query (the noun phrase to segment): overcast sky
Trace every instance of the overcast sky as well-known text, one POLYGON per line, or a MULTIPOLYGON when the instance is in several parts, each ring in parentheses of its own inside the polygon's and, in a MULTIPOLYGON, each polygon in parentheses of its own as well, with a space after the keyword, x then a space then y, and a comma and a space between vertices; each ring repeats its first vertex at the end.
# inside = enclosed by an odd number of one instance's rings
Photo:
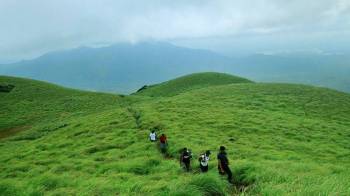
POLYGON ((167 41, 186 46, 212 49, 230 55, 252 53, 269 53, 295 51, 311 51, 321 53, 349 51, 350 39, 350 0, 214 0, 210 1, 202 0, 146 0, 142 1, 130 0, 13 0, 0 0, 0 62, 30 58, 49 51, 86 45, 104 45, 119 42, 135 42, 148 40, 167 41))

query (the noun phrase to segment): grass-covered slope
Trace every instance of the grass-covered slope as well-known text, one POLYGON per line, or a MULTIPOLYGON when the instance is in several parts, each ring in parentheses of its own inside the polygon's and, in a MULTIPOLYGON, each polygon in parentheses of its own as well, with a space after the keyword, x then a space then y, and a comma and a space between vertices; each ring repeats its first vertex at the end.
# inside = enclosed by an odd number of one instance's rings
POLYGON ((122 99, 118 96, 108 94, 87 92, 64 88, 59 86, 43 82, 27 79, 3 76, 0 76, 0 85, 12 85, 13 87, 10 93, 0 92, 0 134, 6 130, 25 128, 32 126, 39 122, 41 123, 55 121, 59 121, 62 119, 76 115, 86 114, 96 112, 121 103, 122 99))
POLYGON ((151 98, 140 94, 125 97, 71 90, 40 82, 15 78, 1 77, 1 82, 13 84, 16 86, 10 93, 0 93, 2 130, 25 125, 26 130, 0 140, 0 195, 160 195, 229 195, 234 194, 267 195, 350 195, 350 144, 350 95, 326 89, 299 85, 246 83, 222 84, 200 88, 183 90, 178 94, 170 97, 156 96, 151 98), (216 168, 216 151, 221 144, 227 147, 235 182, 234 186, 229 185, 224 177, 218 176, 216 168), (148 141, 148 129, 157 125, 168 135, 170 158, 162 158, 155 144, 148 141), (194 171, 186 174, 179 166, 177 159, 179 150, 184 147, 191 148, 194 154, 193 165, 194 171), (208 149, 213 151, 208 174, 200 174, 196 171, 198 154, 208 149))
POLYGON ((197 73, 184 76, 168 81, 163 83, 150 86, 145 89, 140 91, 136 94, 140 95, 155 96, 172 96, 188 91, 201 88, 205 88, 211 86, 223 85, 227 84, 238 83, 252 83, 247 79, 227 74, 222 73, 208 72, 202 73, 197 73))
POLYGON ((112 95, 72 90, 41 82, 31 80, 9 77, 1 77, 1 83, 12 84, 16 87, 10 93, 1 93, 1 133, 8 132, 2 135, 0 142, 0 195, 114 195, 118 194, 125 195, 141 194, 146 195, 179 193, 177 187, 183 185, 183 182, 191 180, 192 190, 185 190, 190 194, 203 194, 209 191, 202 189, 202 183, 206 181, 215 186, 210 192, 223 194, 230 191, 226 189, 226 182, 221 180, 216 176, 193 176, 184 174, 174 159, 164 159, 160 154, 156 146, 148 141, 148 130, 140 128, 141 124, 138 119, 138 111, 133 109, 133 103, 139 99, 112 95))
MULTIPOLYGON (((299 85, 275 84, 233 84, 200 89, 184 93, 175 97, 157 99, 147 102, 139 103, 136 108, 140 111, 141 119, 145 128, 156 124, 166 130, 170 138, 171 152, 175 155, 178 149, 185 146, 190 148, 197 153, 210 149, 216 152, 219 145, 223 145, 227 147, 231 160, 234 176, 241 184, 250 185, 250 194, 267 195, 284 195, 288 194, 303 195, 350 195, 350 142, 350 95, 326 89, 299 85)), ((216 174, 215 161, 212 161, 211 172, 216 174)))

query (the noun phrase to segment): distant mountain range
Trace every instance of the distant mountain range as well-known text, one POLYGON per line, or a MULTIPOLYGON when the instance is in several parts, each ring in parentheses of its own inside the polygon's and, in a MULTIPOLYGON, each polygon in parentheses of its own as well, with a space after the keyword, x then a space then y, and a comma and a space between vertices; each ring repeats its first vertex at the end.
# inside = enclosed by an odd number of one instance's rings
POLYGON ((51 52, 34 59, 0 66, 0 75, 18 76, 47 81, 70 87, 90 90, 126 93, 131 93, 146 84, 152 84, 190 73, 209 71, 223 72, 240 75, 256 81, 302 83, 328 87, 344 91, 350 92, 350 58, 344 55, 300 55, 296 56, 254 55, 242 58, 230 58, 211 51, 206 50, 185 48, 162 42, 145 42, 136 44, 121 43, 106 47, 96 48, 82 47, 70 50, 51 52))

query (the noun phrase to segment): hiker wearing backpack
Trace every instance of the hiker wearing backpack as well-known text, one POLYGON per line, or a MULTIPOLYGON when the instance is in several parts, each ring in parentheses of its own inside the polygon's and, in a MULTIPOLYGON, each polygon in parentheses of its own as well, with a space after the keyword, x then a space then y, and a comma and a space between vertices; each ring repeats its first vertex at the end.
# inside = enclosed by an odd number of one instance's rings
POLYGON ((228 180, 231 184, 232 182, 232 173, 229 167, 229 162, 227 157, 226 148, 224 146, 220 146, 220 151, 217 156, 218 161, 218 165, 219 173, 223 175, 223 174, 227 174, 228 176, 228 180))
POLYGON ((208 149, 205 153, 200 155, 199 159, 198 159, 200 164, 200 168, 203 173, 207 172, 209 167, 208 168, 209 157, 211 153, 208 149))
POLYGON ((160 148, 162 153, 166 153, 167 147, 167 138, 165 134, 162 134, 159 139, 160 141, 160 148))
POLYGON ((152 130, 149 136, 150 141, 152 142, 156 142, 157 140, 157 134, 156 136, 155 130, 152 130))
POLYGON ((180 167, 183 163, 184 164, 186 171, 189 172, 190 170, 190 161, 192 157, 191 152, 186 148, 184 148, 181 154, 180 159, 180 167))

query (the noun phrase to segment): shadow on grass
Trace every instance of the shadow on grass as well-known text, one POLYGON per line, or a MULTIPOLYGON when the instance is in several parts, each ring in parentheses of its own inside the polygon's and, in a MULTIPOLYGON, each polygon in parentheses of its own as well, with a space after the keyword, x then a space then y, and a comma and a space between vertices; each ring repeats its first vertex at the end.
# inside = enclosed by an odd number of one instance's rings
POLYGON ((17 126, 19 127, 14 127, 0 130, 0 139, 12 136, 22 131, 24 131, 30 129, 30 126, 17 126))

